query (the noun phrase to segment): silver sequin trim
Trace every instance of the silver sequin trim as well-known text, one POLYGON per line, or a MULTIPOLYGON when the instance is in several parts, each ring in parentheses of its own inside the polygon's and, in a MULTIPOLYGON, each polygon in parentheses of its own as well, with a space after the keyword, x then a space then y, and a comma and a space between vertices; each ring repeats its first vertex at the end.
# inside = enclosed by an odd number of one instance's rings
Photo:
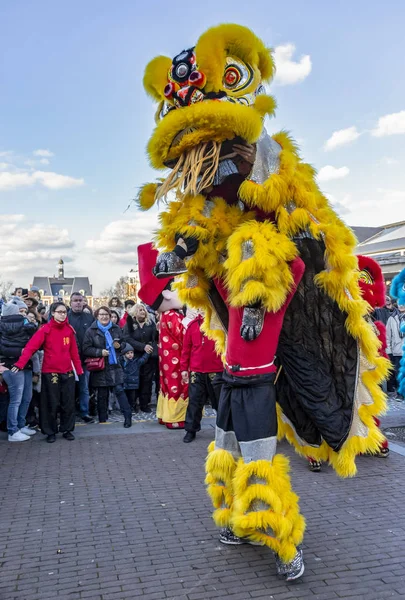
POLYGON ((277 436, 245 442, 239 442, 239 444, 244 462, 247 463, 259 460, 272 460, 276 452, 277 440, 277 436))
POLYGON ((242 261, 244 261, 254 256, 254 245, 252 240, 248 240, 242 243, 242 261))
POLYGON ((213 184, 214 186, 219 185, 229 176, 238 173, 238 169, 232 159, 225 159, 220 162, 218 168, 215 174, 213 184))
POLYGON ((272 138, 268 134, 264 127, 262 133, 257 143, 257 148, 256 157, 249 179, 254 182, 262 185, 271 175, 279 172, 281 146, 272 138))
POLYGON ((231 431, 227 432, 216 426, 215 441, 215 448, 225 450, 231 453, 235 459, 240 458, 241 454, 240 447, 238 442, 236 438, 235 432, 231 431))
POLYGON ((187 278, 186 287, 188 289, 197 287, 198 283, 198 278, 196 275, 192 275, 187 278))
POLYGON ((203 216, 207 218, 210 218, 214 207, 215 206, 214 202, 210 201, 206 201, 203 208, 202 213, 203 216))

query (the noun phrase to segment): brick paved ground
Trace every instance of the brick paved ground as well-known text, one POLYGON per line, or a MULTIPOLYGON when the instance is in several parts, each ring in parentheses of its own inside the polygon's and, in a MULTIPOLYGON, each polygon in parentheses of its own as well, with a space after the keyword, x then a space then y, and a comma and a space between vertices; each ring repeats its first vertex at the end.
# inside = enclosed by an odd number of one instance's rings
POLYGON ((210 515, 210 507, 203 488, 203 464, 206 447, 214 431, 209 423, 195 442, 189 445, 182 444, 182 432, 165 430, 156 424, 138 425, 128 432, 117 424, 106 428, 99 425, 78 427, 75 443, 59 439, 56 444, 48 445, 39 434, 30 442, 12 445, 0 440, 0 596, 1 600, 119 600, 140 598, 144 600, 199 600, 225 598, 232 600, 262 600, 363 598, 378 600, 405 596, 405 457, 392 453, 389 459, 360 458, 359 476, 352 480, 339 480, 328 467, 320 474, 309 473, 304 462, 283 444, 281 449, 291 456, 294 488, 302 497, 302 508, 309 525, 305 540, 306 574, 302 581, 290 586, 275 576, 274 562, 269 552, 259 547, 227 547, 220 545, 210 515))

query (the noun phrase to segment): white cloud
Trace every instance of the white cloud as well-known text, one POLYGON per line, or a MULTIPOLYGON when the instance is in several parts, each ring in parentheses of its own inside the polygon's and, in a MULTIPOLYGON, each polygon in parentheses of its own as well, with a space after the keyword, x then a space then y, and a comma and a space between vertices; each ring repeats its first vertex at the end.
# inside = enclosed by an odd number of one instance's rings
POLYGON ((47 149, 38 149, 34 151, 33 150, 33 155, 39 157, 41 157, 50 158, 54 156, 54 153, 53 153, 47 149))
POLYGON ((351 213, 352 198, 350 194, 346 194, 343 198, 339 200, 332 194, 328 193, 324 194, 337 212, 339 214, 342 216, 351 213))
POLYGON ((399 163, 399 160, 392 157, 384 157, 380 159, 379 164, 386 166, 390 166, 395 165, 399 163))
POLYGON ((332 180, 339 179, 346 177, 350 172, 349 168, 345 166, 339 168, 329 165, 322 168, 321 168, 317 176, 317 180, 320 182, 324 182, 332 180))
POLYGON ((129 218, 111 222, 102 231, 98 239, 91 239, 86 242, 86 247, 92 252, 96 254, 99 259, 103 259, 109 261, 116 261, 133 265, 137 262, 137 248, 139 244, 145 243, 151 241, 158 224, 156 214, 144 215, 134 218, 129 218))
POLYGON ((75 243, 70 237, 67 229, 41 223, 30 222, 22 214, 0 214, 0 238, 2 242, 2 253, 1 268, 2 272, 19 274, 28 273, 31 280, 33 274, 52 274, 55 270, 57 262, 62 254, 67 263, 72 260, 71 253, 75 243))
POLYGON ((386 115, 379 118, 376 128, 371 131, 371 134, 376 137, 380 137, 392 135, 405 134, 405 110, 399 112, 386 115))
POLYGON ((348 128, 335 131, 332 135, 327 141, 324 148, 326 151, 331 150, 339 146, 346 145, 356 140, 361 134, 356 130, 358 129, 354 126, 348 128))
POLYGON ((382 205, 384 206, 387 204, 394 204, 399 203, 402 205, 405 200, 405 189, 400 190, 396 189, 388 188, 377 188, 377 192, 382 195, 382 205))
POLYGON ((304 55, 300 57, 299 61, 294 61, 293 56, 296 49, 295 45, 291 43, 277 46, 274 51, 274 57, 276 68, 276 74, 274 78, 274 82, 279 85, 289 85, 301 82, 310 74, 312 67, 311 59, 310 55, 304 55))
POLYGON ((0 172, 0 191, 5 190, 11 190, 23 187, 29 187, 38 184, 49 189, 56 190, 76 187, 84 185, 84 178, 75 178, 48 171, 42 171, 38 170, 31 172, 26 171, 18 172, 14 172, 10 171, 0 172))

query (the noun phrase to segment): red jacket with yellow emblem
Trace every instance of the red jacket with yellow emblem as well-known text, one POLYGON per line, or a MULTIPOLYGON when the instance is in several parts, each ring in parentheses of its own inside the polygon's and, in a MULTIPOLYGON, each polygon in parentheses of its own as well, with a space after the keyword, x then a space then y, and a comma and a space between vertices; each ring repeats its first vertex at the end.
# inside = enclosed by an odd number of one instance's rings
POLYGON ((44 349, 44 357, 42 367, 42 373, 66 373, 73 370, 72 363, 78 375, 84 374, 79 355, 73 327, 69 324, 67 320, 62 323, 58 323, 52 318, 50 322, 45 325, 38 330, 27 344, 23 350, 20 358, 14 365, 22 370, 33 354, 40 349, 44 349))

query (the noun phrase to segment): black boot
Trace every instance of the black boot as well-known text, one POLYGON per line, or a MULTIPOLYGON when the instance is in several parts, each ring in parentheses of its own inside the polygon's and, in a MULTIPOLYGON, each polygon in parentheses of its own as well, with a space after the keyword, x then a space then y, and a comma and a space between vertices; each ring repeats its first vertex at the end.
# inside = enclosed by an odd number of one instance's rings
POLYGON ((132 425, 132 419, 130 414, 129 416, 125 416, 124 427, 125 428, 130 428, 132 425))
POLYGON ((54 434, 50 434, 49 436, 48 434, 46 441, 49 443, 54 443, 56 440, 56 435, 54 434))
POLYGON ((189 443, 193 441, 194 441, 195 437, 196 437, 196 433, 195 432, 191 432, 187 431, 183 439, 184 444, 185 443, 189 443))

